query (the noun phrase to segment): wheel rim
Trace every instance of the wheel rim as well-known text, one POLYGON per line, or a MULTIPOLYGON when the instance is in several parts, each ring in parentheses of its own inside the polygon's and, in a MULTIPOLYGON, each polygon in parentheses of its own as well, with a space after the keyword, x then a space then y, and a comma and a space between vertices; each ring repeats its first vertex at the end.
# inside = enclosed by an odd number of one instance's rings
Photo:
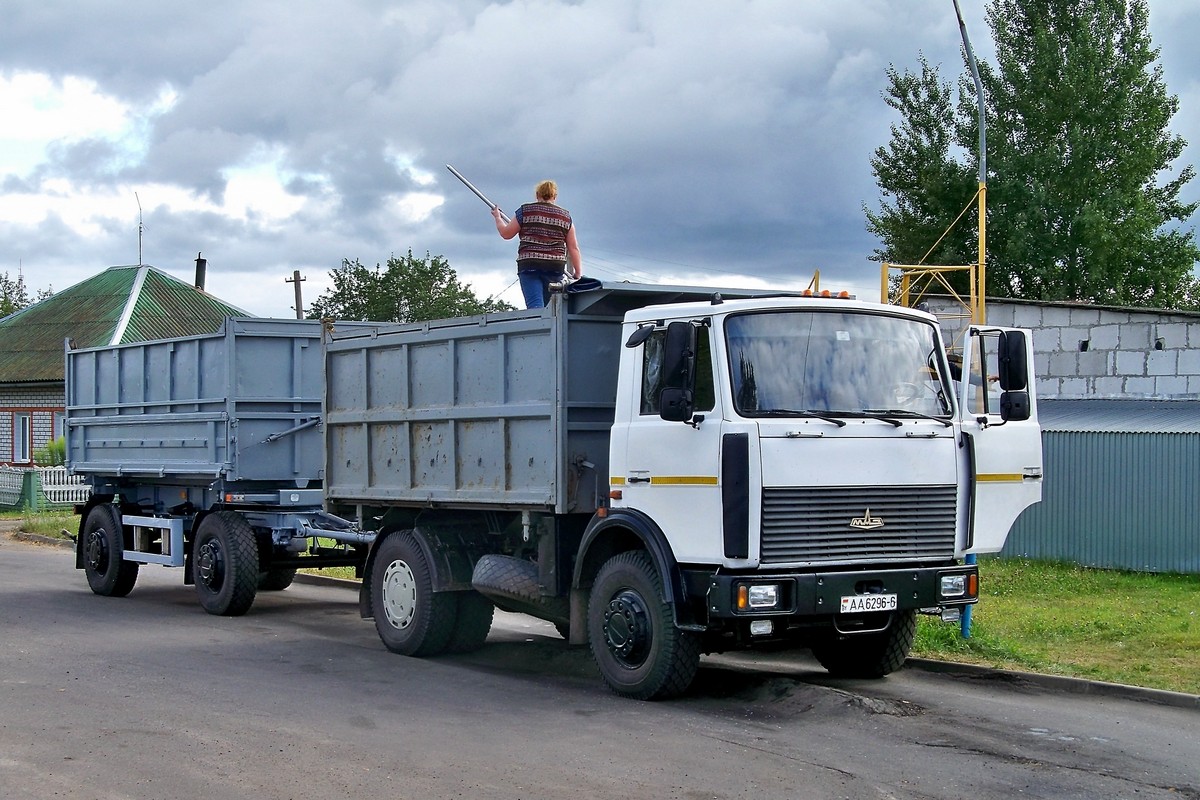
POLYGON ((92 571, 103 576, 107 569, 108 550, 105 530, 101 528, 92 531, 88 534, 85 546, 85 551, 87 562, 92 571))
POLYGON ((212 591, 218 591, 223 582, 225 571, 225 560, 222 548, 219 541, 215 539, 209 539, 199 549, 197 564, 197 572, 201 582, 212 591))
POLYGON ((386 569, 381 587, 383 611, 390 625, 398 629, 404 629, 412 623, 417 609, 416 579, 410 567, 403 561, 398 560, 392 562, 386 569))
POLYGON ((617 594, 609 603, 604 616, 604 634, 605 642, 611 654, 619 663, 628 668, 636 668, 643 664, 649 651, 652 638, 648 610, 643 598, 636 592, 626 589, 617 594))

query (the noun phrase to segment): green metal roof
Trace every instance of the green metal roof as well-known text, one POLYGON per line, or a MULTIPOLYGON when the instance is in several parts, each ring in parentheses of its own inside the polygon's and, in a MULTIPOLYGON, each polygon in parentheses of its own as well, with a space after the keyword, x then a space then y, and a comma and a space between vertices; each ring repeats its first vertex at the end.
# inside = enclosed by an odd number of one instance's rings
POLYGON ((251 315, 149 265, 114 267, 0 320, 0 383, 61 382, 64 378, 64 341, 71 338, 77 347, 90 347, 216 332, 226 317, 251 315))

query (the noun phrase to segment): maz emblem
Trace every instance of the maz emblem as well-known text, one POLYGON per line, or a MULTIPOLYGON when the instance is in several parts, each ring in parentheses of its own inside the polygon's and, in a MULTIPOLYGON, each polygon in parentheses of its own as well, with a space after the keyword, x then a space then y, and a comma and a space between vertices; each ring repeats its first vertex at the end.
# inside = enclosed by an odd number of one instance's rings
POLYGON ((884 527, 885 523, 882 518, 872 516, 868 506, 863 517, 852 518, 849 524, 850 528, 869 530, 884 527))

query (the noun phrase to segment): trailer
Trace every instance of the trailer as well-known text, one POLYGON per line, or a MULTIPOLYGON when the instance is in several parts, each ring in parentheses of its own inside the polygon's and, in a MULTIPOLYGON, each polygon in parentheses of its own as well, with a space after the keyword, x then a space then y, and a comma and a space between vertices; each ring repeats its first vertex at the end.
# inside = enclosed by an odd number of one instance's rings
POLYGON ((97 594, 128 594, 140 563, 180 566, 210 613, 245 614, 259 590, 284 587, 299 566, 352 565, 361 579, 360 609, 390 650, 410 657, 472 650, 484 645, 496 606, 552 621, 572 644, 589 645, 605 683, 620 695, 645 699, 678 695, 690 686, 702 653, 736 649, 804 647, 837 675, 883 676, 900 666, 909 651, 919 611, 953 620, 978 597, 978 572, 968 556, 999 550, 1016 515, 1040 498, 1041 456, 1029 335, 1017 329, 973 327, 964 344, 964 375, 948 363, 936 319, 922 312, 849 299, 616 283, 591 292, 556 295, 547 308, 401 325, 230 320, 219 335, 68 353, 68 454, 73 471, 88 475, 96 492, 81 521, 77 561, 97 594))

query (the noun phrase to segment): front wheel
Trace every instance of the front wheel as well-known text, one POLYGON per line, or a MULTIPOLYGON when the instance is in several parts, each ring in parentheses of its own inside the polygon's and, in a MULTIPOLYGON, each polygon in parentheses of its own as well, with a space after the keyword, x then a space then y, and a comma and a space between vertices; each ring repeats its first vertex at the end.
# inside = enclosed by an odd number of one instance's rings
POLYGON ((915 635, 916 615, 915 610, 895 611, 886 629, 876 632, 835 637, 813 647, 812 651, 817 660, 835 677, 867 678, 879 678, 891 673, 903 665, 908 656, 915 635))
POLYGON ((224 511, 206 515, 198 527, 193 550, 193 574, 195 587, 200 604, 210 614, 225 616, 239 616, 246 613, 254 601, 259 579, 259 560, 255 534, 247 521, 235 512, 224 511))
POLYGON ((600 569, 590 595, 588 614, 588 638, 593 656, 606 683, 616 694, 636 699, 658 699, 677 696, 688 689, 699 667, 700 639, 693 633, 681 630, 675 626, 670 605, 663 601, 661 577, 648 555, 640 550, 617 554, 600 569))
POLYGON ((429 656, 444 651, 449 644, 455 630, 458 600, 453 592, 434 592, 431 570, 415 537, 410 531, 391 534, 380 545, 374 561, 371 580, 371 604, 375 625, 381 640, 390 651, 409 656, 429 656))
POLYGON ((138 575, 139 563, 123 560, 124 541, 119 512, 112 504, 95 505, 89 512, 84 524, 81 543, 85 574, 92 592, 102 596, 125 597, 132 591, 138 575))

